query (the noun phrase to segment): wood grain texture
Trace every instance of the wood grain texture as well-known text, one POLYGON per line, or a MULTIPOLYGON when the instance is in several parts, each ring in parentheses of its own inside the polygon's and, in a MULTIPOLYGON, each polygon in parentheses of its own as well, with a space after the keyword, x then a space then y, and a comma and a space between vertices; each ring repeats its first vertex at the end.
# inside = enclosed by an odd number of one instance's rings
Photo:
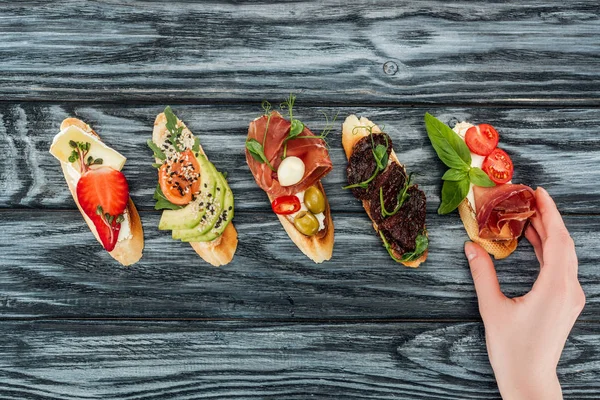
POLYGON ((48 2, 38 1, 3 2, 0 14, 0 71, 0 91, 4 100, 34 100, 137 101, 141 100, 258 102, 265 97, 282 97, 291 90, 301 92, 306 100, 322 103, 389 103, 600 104, 600 10, 597 1, 563 2, 533 1, 526 5, 497 2, 448 2, 442 1, 400 2, 392 0, 374 2, 360 1, 234 2, 143 1, 48 2))
MULTIPOLYGON (((38 322, 8 322, 0 325, 0 350, 3 356, 0 362, 0 397, 9 400, 32 399, 134 399, 138 400, 189 399, 397 399, 413 400, 500 399, 486 353, 482 326, 478 323, 305 324, 204 323, 102 322, 67 322, 42 321, 38 322)), ((600 357, 597 349, 599 325, 581 323, 576 325, 562 355, 558 370, 566 399, 596 399, 600 386, 600 357)))
MULTIPOLYGON (((569 213, 597 213, 600 200, 600 169, 592 167, 600 162, 600 109, 491 108, 388 108, 338 107, 332 108, 304 107, 301 96, 294 115, 318 133, 326 123, 321 111, 334 115, 339 112, 339 122, 329 137, 334 168, 323 182, 334 212, 363 212, 360 204, 348 191, 344 191, 346 161, 341 145, 341 122, 350 113, 360 114, 385 127, 391 136, 397 153, 409 170, 416 172, 416 180, 427 195, 429 212, 438 208, 442 174, 446 168, 437 158, 428 140, 423 121, 424 112, 430 111, 445 122, 461 120, 492 123, 501 133, 501 146, 510 153, 516 166, 515 181, 535 186, 545 186, 554 197, 561 211, 569 213)), ((154 118, 165 106, 86 105, 21 103, 0 106, 0 152, 5 156, 0 159, 0 208, 20 208, 25 207, 67 209, 75 209, 57 161, 48 152, 53 136, 58 132, 60 123, 66 116, 78 116, 97 130, 105 142, 114 147, 128 158, 124 171, 128 178, 133 199, 140 209, 153 209, 152 195, 157 181, 155 169, 151 167, 152 153, 145 144, 151 135, 154 118)), ((236 210, 269 211, 270 207, 265 193, 256 185, 245 160, 244 147, 249 122, 261 113, 260 106, 176 106, 175 111, 201 140, 209 157, 219 169, 228 172, 228 179, 236 197, 236 210)))
MULTIPOLYGON (((318 266, 301 254, 289 238, 273 214, 238 212, 234 220, 239 236, 239 246, 232 263, 220 268, 211 267, 200 259, 189 246, 171 239, 169 233, 157 231, 159 213, 141 212, 146 242, 143 259, 139 263, 127 268, 119 266, 96 242, 77 211, 24 211, 0 212, 0 316, 8 318, 41 317, 198 318, 246 318, 266 320, 351 319, 479 319, 472 280, 463 251, 463 244, 468 238, 457 215, 447 216, 428 215, 428 224, 431 243, 428 261, 416 270, 403 267, 391 261, 365 214, 339 213, 334 215, 336 233, 333 259, 318 266)), ((597 321, 600 309, 600 217, 570 216, 565 220, 578 248, 580 264, 579 277, 588 298, 581 319, 597 321)), ((537 275, 539 265, 528 243, 524 240, 514 254, 496 264, 503 290, 509 295, 520 295, 528 292, 537 275)))

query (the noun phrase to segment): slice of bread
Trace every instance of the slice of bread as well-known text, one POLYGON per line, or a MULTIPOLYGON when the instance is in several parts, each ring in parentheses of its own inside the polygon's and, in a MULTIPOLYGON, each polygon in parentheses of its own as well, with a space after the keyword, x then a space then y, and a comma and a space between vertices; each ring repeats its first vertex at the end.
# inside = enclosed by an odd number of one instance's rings
POLYGON ((479 238, 479 226, 477 221, 476 214, 467 198, 465 198, 459 205, 458 208, 459 214, 465 228, 469 237, 473 242, 477 243, 497 259, 502 259, 508 257, 517 247, 518 243, 518 239, 506 240, 500 240, 496 241, 479 238))
MULTIPOLYGON (((118 242, 113 250, 109 253, 112 257, 123 265, 127 266, 135 263, 141 259, 144 245, 144 240, 142 227, 139 215, 133 202, 130 197, 127 206, 127 210, 130 226, 131 237, 118 242)), ((77 196, 77 188, 68 177, 67 164, 61 163, 62 169, 70 191, 76 204, 82 215, 96 239, 101 243, 96 229, 92 221, 85 213, 79 203, 77 196)), ((70 126, 76 126, 100 139, 99 135, 86 123, 76 118, 67 118, 61 124, 60 129, 61 131, 70 126)))
MULTIPOLYGON (((324 212, 325 218, 324 222, 325 228, 320 231, 316 234, 312 236, 307 236, 298 231, 293 222, 284 215, 277 215, 280 221, 288 235, 301 251, 308 257, 316 263, 321 263, 332 258, 334 239, 334 227, 329 203, 323 187, 320 180, 316 185, 318 189, 322 192, 324 197, 326 206, 324 212)), ((269 195, 269 199, 271 202, 275 199, 269 195)))
MULTIPOLYGON (((190 244, 200 257, 213 266, 219 266, 227 264, 232 260, 237 248, 238 241, 237 232, 231 221, 220 236, 214 240, 209 242, 191 242, 190 244)), ((160 113, 156 118, 154 124, 152 139, 155 143, 164 140, 168 132, 166 125, 166 117, 164 113, 160 113)), ((179 126, 191 133, 183 121, 177 119, 179 126)), ((198 151, 206 156, 206 154, 201 145, 198 151)), ((157 159, 156 162, 158 163, 161 161, 157 159)))
MULTIPOLYGON (((342 127, 342 144, 348 160, 352 154, 354 146, 360 139, 369 135, 370 131, 365 127, 369 127, 373 133, 378 133, 382 132, 379 127, 368 119, 364 117, 359 118, 355 115, 350 115, 345 120, 342 127)), ((412 261, 402 262, 403 265, 413 268, 417 268, 420 264, 426 260, 428 253, 428 249, 417 259, 412 261)), ((405 168, 399 161, 393 149, 392 150, 390 156, 390 160, 405 168)), ((363 200, 362 203, 365 210, 371 219, 369 200, 363 200)), ((376 232, 380 232, 377 225, 374 221, 373 226, 376 232)), ((401 255, 396 255, 397 259, 401 257, 401 255)))

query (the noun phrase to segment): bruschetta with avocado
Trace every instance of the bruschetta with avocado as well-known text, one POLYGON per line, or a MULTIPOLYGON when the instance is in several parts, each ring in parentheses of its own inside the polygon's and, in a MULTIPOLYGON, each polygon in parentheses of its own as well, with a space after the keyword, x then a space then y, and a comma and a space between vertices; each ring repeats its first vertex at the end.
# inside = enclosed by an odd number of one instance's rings
POLYGON ((238 241, 237 234, 232 222, 234 214, 234 197, 225 175, 217 170, 209 160, 201 145, 199 140, 173 112, 169 106, 156 117, 152 137, 147 143, 154 153, 155 163, 152 165, 158 169, 158 183, 154 195, 156 201, 155 209, 163 210, 158 229, 171 231, 173 239, 189 243, 196 252, 207 262, 214 266, 226 265, 231 261, 236 250, 238 241))

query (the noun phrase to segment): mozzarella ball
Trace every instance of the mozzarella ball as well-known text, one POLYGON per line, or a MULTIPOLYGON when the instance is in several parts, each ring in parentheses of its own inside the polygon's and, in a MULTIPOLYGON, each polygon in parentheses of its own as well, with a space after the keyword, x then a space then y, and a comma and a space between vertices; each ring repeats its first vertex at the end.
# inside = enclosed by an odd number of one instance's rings
POLYGON ((277 171, 277 175, 280 185, 284 187, 289 186, 295 185, 301 181, 304 175, 305 169, 305 165, 303 161, 299 158, 294 156, 290 156, 285 158, 280 164, 277 171))

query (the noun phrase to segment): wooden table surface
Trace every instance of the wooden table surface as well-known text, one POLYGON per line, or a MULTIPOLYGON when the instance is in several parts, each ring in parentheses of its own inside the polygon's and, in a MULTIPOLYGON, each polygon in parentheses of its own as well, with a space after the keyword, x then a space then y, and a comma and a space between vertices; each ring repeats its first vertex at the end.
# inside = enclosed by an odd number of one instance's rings
MULTIPOLYGON (((587 304, 568 341, 558 369, 566 399, 600 399, 600 7, 597 1, 516 4, 374 1, 281 2, 93 1, 2 1, 0 16, 0 399, 499 399, 499 395, 487 357, 472 281, 462 249, 467 236, 457 215, 437 216, 443 167, 429 144, 422 119, 426 111, 447 122, 466 120, 492 123, 500 131, 502 144, 516 163, 515 181, 546 188, 553 195, 575 240, 587 304), (386 127, 400 156, 426 192, 431 243, 429 260, 416 271, 398 265, 389 258, 357 201, 343 189, 345 161, 340 141, 341 121, 329 137, 334 169, 323 182, 331 201, 336 230, 333 260, 316 266, 298 251, 270 211, 266 195, 255 184, 245 162, 244 143, 249 121, 260 114, 260 100, 281 101, 291 91, 298 95, 296 115, 316 131, 325 125, 321 112, 364 115, 386 127), (146 140, 150 137, 154 118, 168 103, 199 137, 217 168, 227 171, 236 199, 236 223, 240 241, 233 263, 216 269, 203 262, 189 247, 156 230, 160 213, 153 210, 152 192, 157 182, 146 140), (119 266, 96 242, 75 207, 57 162, 47 150, 63 118, 74 115, 90 123, 107 143, 128 157, 125 171, 145 229, 146 246, 141 262, 129 268, 119 266)), ((528 292, 539 270, 532 249, 525 240, 511 257, 496 263, 503 290, 511 296, 528 292)))

